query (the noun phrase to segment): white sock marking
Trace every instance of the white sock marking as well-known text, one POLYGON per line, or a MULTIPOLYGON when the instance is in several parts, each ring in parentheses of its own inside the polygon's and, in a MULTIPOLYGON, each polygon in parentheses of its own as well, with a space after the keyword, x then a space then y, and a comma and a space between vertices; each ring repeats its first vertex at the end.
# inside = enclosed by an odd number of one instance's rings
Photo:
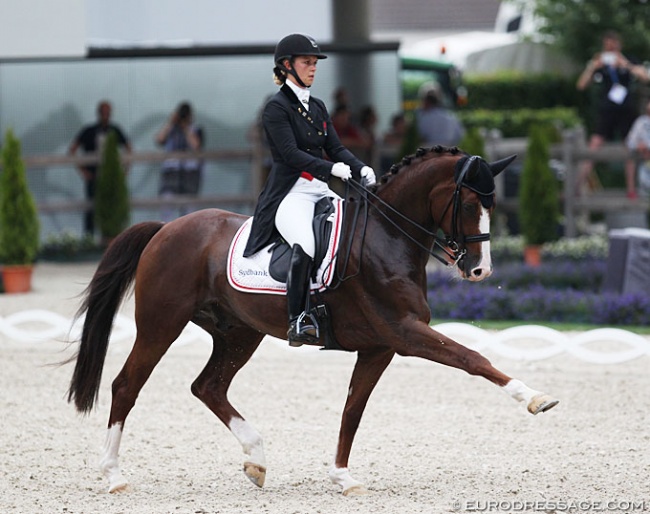
POLYGON ((533 397, 541 393, 528 387, 522 382, 520 380, 512 379, 502 389, 514 399, 521 402, 524 401, 528 405, 533 397))
POLYGON ((265 458, 262 439, 258 432, 246 421, 237 417, 233 417, 228 425, 230 430, 240 443, 245 454, 250 456, 250 461, 255 464, 266 467, 265 458))
POLYGON ((108 429, 105 443, 103 449, 103 454, 99 462, 100 469, 109 481, 109 492, 113 492, 117 489, 124 487, 128 484, 127 480, 123 477, 119 468, 119 464, 118 459, 123 427, 123 423, 116 423, 108 429))

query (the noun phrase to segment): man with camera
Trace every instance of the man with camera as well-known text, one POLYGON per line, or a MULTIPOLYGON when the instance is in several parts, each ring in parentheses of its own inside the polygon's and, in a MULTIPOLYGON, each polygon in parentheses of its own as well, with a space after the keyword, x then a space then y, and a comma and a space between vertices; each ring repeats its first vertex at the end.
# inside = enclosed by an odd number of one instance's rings
MULTIPOLYGON (((635 101, 630 92, 634 80, 648 81, 648 75, 644 67, 633 63, 621 53, 622 43, 620 35, 612 30, 604 34, 602 41, 602 50, 594 55, 578 78, 577 87, 581 91, 586 89, 592 82, 599 86, 596 124, 589 141, 589 150, 599 149, 605 141, 617 141, 624 140, 638 114, 635 101)), ((628 199, 637 199, 635 180, 635 167, 633 159, 627 159, 625 165, 625 178, 628 199)), ((593 161, 585 161, 579 172, 577 187, 579 193, 584 193, 584 189, 593 178, 593 161)))
MULTIPOLYGON (((183 102, 176 109, 165 124, 156 135, 155 139, 157 144, 161 146, 169 153, 186 152, 197 152, 203 147, 203 131, 194 124, 191 105, 187 102, 183 102)), ((202 161, 194 158, 175 158, 166 159, 163 163, 159 194, 163 197, 170 197, 174 195, 197 195, 200 189, 202 161)), ((170 221, 173 216, 170 211, 163 213, 164 221, 170 221)), ((180 214, 186 214, 182 208, 180 214)))

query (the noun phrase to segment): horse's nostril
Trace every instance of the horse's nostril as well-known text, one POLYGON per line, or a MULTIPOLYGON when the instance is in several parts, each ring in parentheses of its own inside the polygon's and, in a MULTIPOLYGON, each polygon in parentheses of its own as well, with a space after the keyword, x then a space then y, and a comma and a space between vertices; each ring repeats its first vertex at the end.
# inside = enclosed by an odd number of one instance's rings
POLYGON ((472 274, 476 277, 480 277, 482 274, 482 269, 480 268, 475 268, 472 272, 472 274))

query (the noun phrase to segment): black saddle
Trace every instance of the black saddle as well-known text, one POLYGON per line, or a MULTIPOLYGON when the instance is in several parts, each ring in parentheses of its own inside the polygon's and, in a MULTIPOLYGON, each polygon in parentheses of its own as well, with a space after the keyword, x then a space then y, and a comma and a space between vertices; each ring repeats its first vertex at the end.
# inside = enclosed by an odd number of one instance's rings
MULTIPOLYGON (((329 241, 333 227, 333 223, 327 221, 330 215, 335 212, 335 205, 331 198, 327 197, 320 200, 315 206, 314 218, 312 224, 315 237, 316 248, 314 257, 313 274, 317 272, 327 252, 329 241)), ((271 246, 269 250, 272 254, 269 266, 269 273, 274 280, 286 283, 290 264, 291 246, 281 238, 271 246)), ((328 307, 324 304, 319 304, 311 308, 311 315, 317 319, 320 330, 320 340, 321 350, 336 350, 349 351, 338 344, 333 331, 328 307)))
MULTIPOLYGON (((313 272, 315 274, 319 268, 326 254, 332 230, 332 223, 327 221, 330 215, 335 212, 335 205, 331 198, 327 197, 320 200, 316 203, 312 225, 314 233, 316 246, 314 259, 313 272)), ((286 282, 290 265, 291 251, 290 245, 282 239, 278 239, 269 250, 272 254, 269 266, 269 273, 273 279, 279 282, 286 282)))

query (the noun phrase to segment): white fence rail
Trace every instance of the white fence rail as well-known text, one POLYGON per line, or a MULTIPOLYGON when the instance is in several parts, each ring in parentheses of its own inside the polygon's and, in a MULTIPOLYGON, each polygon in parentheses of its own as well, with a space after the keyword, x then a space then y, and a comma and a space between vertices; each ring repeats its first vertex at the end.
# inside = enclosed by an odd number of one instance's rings
MULTIPOLYGON (((536 361, 566 355, 591 364, 618 364, 642 357, 650 357, 650 339, 622 329, 604 328, 575 333, 564 333, 547 327, 532 325, 520 326, 498 331, 487 331, 470 324, 462 323, 443 323, 432 328, 477 351, 496 354, 509 359, 523 361, 536 361)), ((0 344, 4 343, 3 338, 16 343, 39 343, 73 341, 80 337, 83 319, 73 321, 59 314, 42 309, 20 311, 0 318, 0 344)), ((134 320, 119 314, 115 318, 110 344, 113 350, 130 349, 137 333, 134 320)), ((180 345, 200 343, 212 344, 209 334, 190 323, 173 344, 180 345)))

